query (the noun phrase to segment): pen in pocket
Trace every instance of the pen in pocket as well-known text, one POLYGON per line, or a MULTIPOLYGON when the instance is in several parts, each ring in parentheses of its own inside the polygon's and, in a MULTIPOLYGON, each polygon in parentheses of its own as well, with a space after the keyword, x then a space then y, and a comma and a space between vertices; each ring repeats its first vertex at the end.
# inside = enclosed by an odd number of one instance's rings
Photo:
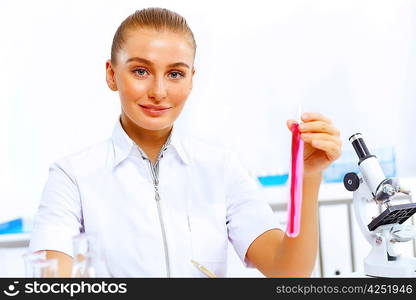
POLYGON ((218 276, 212 272, 210 271, 204 266, 197 262, 193 260, 191 260, 191 263, 203 273, 210 278, 217 278, 218 276))

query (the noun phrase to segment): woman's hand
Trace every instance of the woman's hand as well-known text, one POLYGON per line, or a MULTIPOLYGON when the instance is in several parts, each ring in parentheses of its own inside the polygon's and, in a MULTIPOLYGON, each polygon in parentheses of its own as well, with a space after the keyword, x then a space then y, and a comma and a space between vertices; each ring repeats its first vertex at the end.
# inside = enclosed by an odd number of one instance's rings
MULTIPOLYGON (((340 138, 340 131, 332 124, 331 120, 319 113, 308 112, 302 114, 302 121, 305 123, 301 123, 299 127, 301 133, 301 137, 304 142, 304 176, 321 175, 324 170, 334 161, 340 157, 341 153, 342 142, 340 138)), ((287 126, 290 130, 293 123, 297 122, 293 120, 287 120, 287 126)))

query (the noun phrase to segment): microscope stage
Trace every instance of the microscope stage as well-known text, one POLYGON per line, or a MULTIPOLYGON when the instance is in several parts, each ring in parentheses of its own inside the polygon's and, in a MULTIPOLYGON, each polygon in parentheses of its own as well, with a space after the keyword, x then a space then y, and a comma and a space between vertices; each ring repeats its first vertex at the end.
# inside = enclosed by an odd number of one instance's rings
POLYGON ((393 224, 397 223, 402 224, 416 212, 416 203, 411 203, 407 204, 404 204, 392 206, 388 208, 378 216, 372 220, 372 222, 368 225, 368 229, 371 231, 375 230, 378 227, 382 225, 393 224))

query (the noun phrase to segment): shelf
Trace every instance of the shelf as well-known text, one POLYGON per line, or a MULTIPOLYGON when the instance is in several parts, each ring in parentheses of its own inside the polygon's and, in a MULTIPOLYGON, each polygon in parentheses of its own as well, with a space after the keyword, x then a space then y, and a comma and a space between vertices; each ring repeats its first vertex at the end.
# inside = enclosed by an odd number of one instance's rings
MULTIPOLYGON (((333 183, 329 184, 322 184, 320 188, 319 195, 319 201, 344 201, 352 199, 352 192, 347 191, 342 183, 333 183)), ((286 204, 289 198, 289 186, 278 186, 274 187, 266 187, 261 189, 261 193, 268 203, 272 205, 282 205, 286 204)))
MULTIPOLYGON (((323 183, 320 188, 318 202, 338 201, 343 202, 352 200, 353 193, 346 190, 343 183, 323 183)), ((286 205, 289 198, 289 184, 284 186, 279 186, 261 187, 261 194, 271 206, 282 206, 286 205)), ((416 177, 406 178, 400 179, 401 184, 412 190, 413 194, 415 193, 416 189, 416 177)))
POLYGON ((0 234, 0 248, 13 248, 24 247, 28 247, 30 239, 30 234, 28 233, 19 233, 17 234, 0 234))

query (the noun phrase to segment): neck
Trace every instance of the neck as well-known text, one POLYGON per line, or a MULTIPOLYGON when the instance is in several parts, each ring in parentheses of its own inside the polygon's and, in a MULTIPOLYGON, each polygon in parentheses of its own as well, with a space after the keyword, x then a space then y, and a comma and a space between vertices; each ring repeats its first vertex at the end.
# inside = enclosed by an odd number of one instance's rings
POLYGON ((172 125, 166 128, 159 130, 150 130, 142 128, 138 126, 127 117, 123 113, 121 116, 121 124, 123 128, 129 137, 143 150, 148 154, 150 154, 146 152, 152 152, 157 151, 157 153, 166 141, 172 129, 172 125))

